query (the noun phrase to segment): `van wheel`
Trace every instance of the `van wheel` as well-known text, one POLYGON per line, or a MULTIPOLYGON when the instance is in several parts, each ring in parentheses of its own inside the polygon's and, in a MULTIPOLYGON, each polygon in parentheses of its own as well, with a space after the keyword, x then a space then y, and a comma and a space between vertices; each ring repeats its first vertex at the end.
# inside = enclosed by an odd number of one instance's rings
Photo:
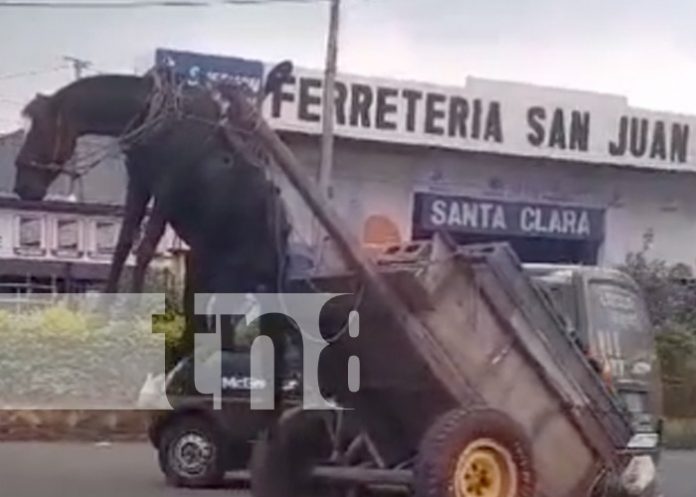
POLYGON ((426 432, 422 439, 414 472, 414 488, 416 497, 531 497, 535 495, 536 479, 528 437, 516 422, 503 413, 492 409, 476 408, 468 410, 457 409, 446 413, 436 420, 426 432))
POLYGON ((225 470, 224 459, 224 442, 218 430, 214 429, 210 422, 201 416, 187 415, 175 420, 165 427, 161 433, 158 454, 159 463, 168 483, 172 486, 194 488, 206 488, 220 486, 223 482, 225 470))

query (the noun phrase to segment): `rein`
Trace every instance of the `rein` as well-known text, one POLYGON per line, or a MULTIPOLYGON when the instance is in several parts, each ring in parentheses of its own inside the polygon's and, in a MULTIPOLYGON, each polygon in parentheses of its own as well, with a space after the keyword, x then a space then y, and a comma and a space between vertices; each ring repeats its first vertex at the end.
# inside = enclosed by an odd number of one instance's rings
POLYGON ((69 169, 57 164, 42 164, 35 161, 29 162, 25 164, 25 167, 30 167, 34 169, 54 172, 68 176, 73 179, 78 179, 86 174, 109 155, 105 155, 97 160, 89 163, 77 165, 69 169))

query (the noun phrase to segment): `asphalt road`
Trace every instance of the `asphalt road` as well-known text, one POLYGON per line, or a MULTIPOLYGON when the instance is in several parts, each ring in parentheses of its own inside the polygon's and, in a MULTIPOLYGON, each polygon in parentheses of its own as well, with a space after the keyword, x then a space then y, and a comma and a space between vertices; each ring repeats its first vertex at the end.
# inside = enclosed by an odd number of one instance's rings
MULTIPOLYGON (((208 491, 193 491, 169 488, 164 483, 157 466, 152 448, 145 444, 120 444, 108 445, 53 443, 0 443, 0 497, 208 497, 218 495, 248 497, 247 491, 232 482, 228 489, 208 491)), ((696 497, 696 452, 669 452, 664 455, 661 473, 664 486, 664 497, 696 497)))

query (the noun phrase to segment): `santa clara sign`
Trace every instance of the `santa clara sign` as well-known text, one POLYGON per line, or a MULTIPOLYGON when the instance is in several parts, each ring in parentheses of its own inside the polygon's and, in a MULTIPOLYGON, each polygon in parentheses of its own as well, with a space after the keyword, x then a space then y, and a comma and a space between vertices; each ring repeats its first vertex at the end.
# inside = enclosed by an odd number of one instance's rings
MULTIPOLYGON (((633 108, 621 97, 481 80, 470 78, 464 88, 442 87, 416 83, 341 75, 336 84, 335 131, 337 135, 349 138, 526 156, 546 157, 578 161, 652 168, 696 171, 696 152, 693 135, 696 119, 690 116, 653 112, 633 108)), ((296 69, 294 77, 265 102, 264 113, 276 129, 316 134, 321 132, 322 78, 321 72, 296 69)))
POLYGON ((515 236, 540 237, 587 240, 601 240, 604 235, 604 212, 600 209, 582 207, 533 203, 505 202, 465 197, 444 196, 430 193, 416 193, 416 201, 419 227, 426 230, 444 230, 464 233, 515 236))

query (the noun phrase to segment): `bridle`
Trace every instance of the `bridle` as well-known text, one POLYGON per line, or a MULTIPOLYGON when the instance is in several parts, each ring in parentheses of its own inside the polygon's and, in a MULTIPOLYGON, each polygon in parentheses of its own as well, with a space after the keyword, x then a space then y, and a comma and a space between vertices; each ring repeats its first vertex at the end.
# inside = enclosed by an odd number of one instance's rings
MULTIPOLYGON (((152 70, 147 74, 153 81, 153 87, 147 100, 145 109, 128 124, 117 140, 117 150, 126 152, 136 146, 144 143, 173 117, 175 121, 186 119, 204 121, 217 132, 221 132, 233 150, 248 162, 262 169, 268 169, 270 157, 257 147, 254 138, 260 124, 261 117, 258 109, 244 101, 237 88, 223 84, 208 89, 222 112, 219 120, 208 120, 187 114, 183 110, 183 93, 182 86, 173 82, 171 77, 162 74, 156 70, 152 70)), ((77 163, 74 156, 63 164, 58 164, 59 157, 63 144, 63 115, 58 113, 55 124, 55 141, 49 163, 41 163, 36 161, 24 162, 22 166, 68 176, 73 180, 81 178, 107 158, 113 154, 115 150, 108 150, 89 161, 77 163)))
POLYGON ((38 170, 52 172, 68 176, 73 180, 79 179, 99 164, 103 158, 87 163, 81 164, 77 164, 70 160, 66 161, 63 165, 58 164, 59 157, 63 143, 63 135, 62 131, 64 126, 62 114, 58 112, 55 125, 55 141, 49 163, 41 163, 34 160, 29 162, 24 162, 23 166, 38 170), (69 168, 65 166, 71 162, 73 162, 73 166, 69 168))
POLYGON ((61 113, 57 114, 54 133, 55 141, 49 163, 41 163, 36 161, 24 162, 24 167, 51 172, 67 176, 74 180, 80 179, 104 160, 121 150, 126 152, 135 145, 145 142, 148 136, 154 133, 161 123, 169 118, 173 114, 180 115, 180 92, 172 92, 157 72, 154 71, 148 74, 154 81, 153 88, 146 104, 145 117, 139 114, 127 125, 117 140, 117 147, 113 150, 102 150, 103 153, 92 153, 92 160, 86 161, 82 160, 78 163, 74 155, 62 165, 58 164, 58 160, 63 144, 63 117, 61 113))

